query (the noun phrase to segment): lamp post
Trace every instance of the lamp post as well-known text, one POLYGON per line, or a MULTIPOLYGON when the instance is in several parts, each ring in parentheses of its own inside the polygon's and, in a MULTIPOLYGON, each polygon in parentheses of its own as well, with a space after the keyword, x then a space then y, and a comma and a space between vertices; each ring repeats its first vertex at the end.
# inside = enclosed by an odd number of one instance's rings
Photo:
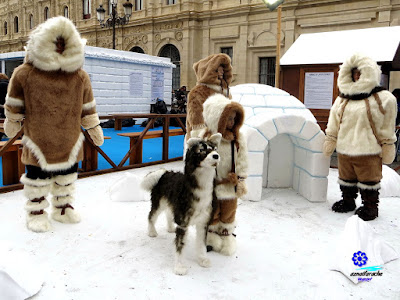
POLYGON ((107 27, 108 28, 112 27, 113 31, 113 49, 115 49, 115 25, 124 25, 128 23, 129 19, 132 14, 132 10, 133 4, 128 1, 130 0, 128 0, 123 4, 125 16, 119 16, 117 12, 117 0, 111 0, 110 2, 112 9, 110 16, 106 21, 105 18, 105 10, 101 4, 96 10, 97 12, 97 18, 100 23, 101 28, 107 27))
POLYGON ((266 5, 269 10, 272 11, 278 8, 277 25, 277 33, 276 54, 276 68, 275 73, 276 71, 275 78, 275 87, 279 87, 279 83, 280 65, 280 49, 281 29, 281 4, 285 1, 283 0, 262 0, 266 5))

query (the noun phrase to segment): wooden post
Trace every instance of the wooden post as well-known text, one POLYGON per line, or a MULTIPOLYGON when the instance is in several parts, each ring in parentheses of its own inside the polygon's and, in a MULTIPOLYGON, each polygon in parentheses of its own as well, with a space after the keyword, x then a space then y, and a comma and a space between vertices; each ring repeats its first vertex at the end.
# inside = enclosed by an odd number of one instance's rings
POLYGON ((280 67, 280 50, 281 30, 281 19, 282 5, 279 5, 278 7, 277 26, 277 35, 276 54, 276 68, 275 83, 275 87, 279 88, 280 67))

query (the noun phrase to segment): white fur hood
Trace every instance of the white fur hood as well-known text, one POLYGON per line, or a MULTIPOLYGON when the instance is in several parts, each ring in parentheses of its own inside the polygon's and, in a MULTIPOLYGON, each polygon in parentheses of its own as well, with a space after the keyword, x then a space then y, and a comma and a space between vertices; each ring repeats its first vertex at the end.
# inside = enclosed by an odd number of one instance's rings
POLYGON ((44 71, 54 71, 61 70, 67 72, 75 72, 83 66, 84 60, 84 47, 86 43, 86 40, 81 38, 79 33, 73 23, 69 19, 59 16, 47 20, 47 21, 37 26, 31 33, 27 44, 26 51, 27 51, 26 62, 32 63, 34 67, 44 71), (65 41, 65 51, 61 54, 57 53, 55 43, 58 37, 63 37, 65 41))
POLYGON ((360 94, 370 94, 373 89, 380 85, 381 70, 375 61, 368 57, 361 54, 354 54, 343 63, 340 67, 338 78, 338 87, 341 93, 346 96, 350 96, 360 94), (352 68, 358 68, 361 74, 359 80, 355 82, 352 79, 352 68))

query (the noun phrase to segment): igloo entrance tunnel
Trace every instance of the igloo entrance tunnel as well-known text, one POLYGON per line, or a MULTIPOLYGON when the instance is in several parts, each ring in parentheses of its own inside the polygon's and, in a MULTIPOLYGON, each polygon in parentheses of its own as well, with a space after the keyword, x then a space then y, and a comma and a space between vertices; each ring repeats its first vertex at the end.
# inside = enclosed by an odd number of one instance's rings
POLYGON ((311 202, 322 202, 326 201, 329 167, 329 159, 323 155, 322 148, 325 136, 312 113, 306 108, 302 102, 284 91, 267 85, 255 84, 245 84, 232 87, 231 91, 233 99, 243 105, 245 112, 245 121, 242 129, 247 138, 249 162, 249 172, 247 181, 248 193, 245 198, 256 201, 261 200, 262 188, 292 188, 311 202))

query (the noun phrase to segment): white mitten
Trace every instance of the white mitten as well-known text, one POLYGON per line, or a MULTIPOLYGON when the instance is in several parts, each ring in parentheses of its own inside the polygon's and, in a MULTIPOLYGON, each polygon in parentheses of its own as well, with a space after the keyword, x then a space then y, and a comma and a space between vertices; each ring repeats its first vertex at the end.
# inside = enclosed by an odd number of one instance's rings
POLYGON ((383 144, 382 147, 382 154, 381 152, 382 158, 382 162, 385 164, 390 164, 394 161, 396 154, 396 148, 394 144, 383 144))
POLYGON ((6 117, 4 124, 4 130, 6 134, 9 138, 13 138, 20 130, 22 126, 20 121, 11 121, 7 118, 6 117))
POLYGON ((246 184, 244 180, 239 180, 239 181, 236 187, 236 196, 239 198, 246 194, 247 194, 248 191, 247 188, 246 184))
POLYGON ((104 142, 104 138, 102 129, 100 125, 99 125, 89 129, 87 131, 89 134, 91 138, 96 146, 101 146, 104 142))
POLYGON ((330 157, 334 151, 336 147, 336 139, 330 136, 326 136, 325 139, 323 146, 323 154, 328 157, 330 157))

